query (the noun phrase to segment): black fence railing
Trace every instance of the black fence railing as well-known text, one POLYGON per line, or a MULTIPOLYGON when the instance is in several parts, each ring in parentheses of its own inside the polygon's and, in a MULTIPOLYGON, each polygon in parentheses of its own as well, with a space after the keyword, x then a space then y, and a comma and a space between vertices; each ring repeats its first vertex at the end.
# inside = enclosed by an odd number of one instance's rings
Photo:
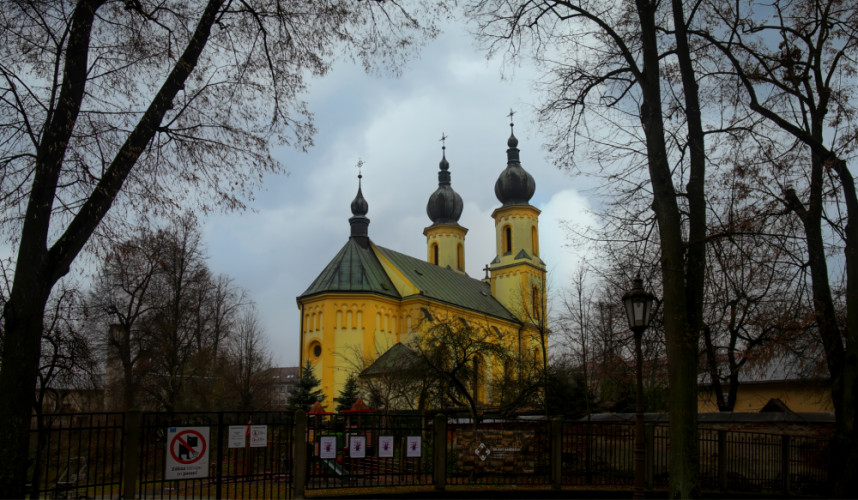
POLYGON ((306 433, 308 470, 306 488, 311 489, 362 487, 432 485, 432 458, 434 439, 430 421, 420 414, 384 414, 365 412, 346 412, 334 415, 308 415, 306 433))
POLYGON ((562 445, 561 452, 563 485, 629 486, 633 485, 634 461, 634 426, 629 424, 598 424, 576 421, 564 423, 562 431, 562 445))
POLYGON ((212 412, 208 413, 142 413, 137 496, 149 498, 288 498, 291 494, 292 416, 279 412, 212 412), (203 446, 208 447, 207 473, 200 477, 184 478, 191 451, 202 450, 203 446), (208 430, 205 444, 195 433, 194 429, 208 430))
POLYGON ((30 436, 30 482, 27 489, 31 497, 74 498, 81 496, 109 498, 117 496, 123 478, 123 437, 124 413, 78 413, 74 414, 51 414, 33 418, 30 436))
MULTIPOLYGON (((276 412, 149 413, 128 412, 49 415, 33 419, 31 430, 30 483, 27 490, 32 497, 165 498, 291 498, 297 490, 406 486, 487 485, 632 487, 634 479, 634 426, 630 423, 485 419, 475 425, 471 420, 414 414, 349 413, 297 416, 276 412), (297 434, 300 455, 292 442, 297 434)), ((820 496, 828 494, 828 441, 820 437, 699 428, 700 482, 702 490, 820 496)), ((648 490, 668 486, 669 428, 663 424, 648 424, 645 428, 645 479, 648 490)))

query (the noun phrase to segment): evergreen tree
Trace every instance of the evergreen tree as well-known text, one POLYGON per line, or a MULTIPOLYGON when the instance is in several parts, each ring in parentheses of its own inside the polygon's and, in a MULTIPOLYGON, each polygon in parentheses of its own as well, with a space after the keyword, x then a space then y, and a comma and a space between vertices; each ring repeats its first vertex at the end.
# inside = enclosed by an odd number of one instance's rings
POLYGON ((320 381, 313 373, 312 365, 307 360, 301 371, 297 386, 291 393, 288 398, 286 411, 293 412, 300 410, 308 411, 315 402, 322 402, 325 398, 320 388, 320 381))
POLYGON ((358 380, 356 376, 352 373, 349 377, 339 395, 339 397, 335 398, 336 406, 336 411, 340 412, 344 410, 349 410, 353 405, 360 395, 360 390, 358 380))

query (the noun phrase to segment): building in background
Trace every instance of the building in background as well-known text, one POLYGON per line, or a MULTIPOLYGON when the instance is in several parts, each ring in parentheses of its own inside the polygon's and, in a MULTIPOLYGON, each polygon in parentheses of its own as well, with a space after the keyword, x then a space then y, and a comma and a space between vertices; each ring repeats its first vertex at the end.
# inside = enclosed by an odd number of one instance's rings
POLYGON ((289 394, 293 391, 298 382, 299 374, 299 369, 296 365, 295 367, 274 367, 263 371, 260 375, 270 382, 271 389, 273 393, 271 400, 275 408, 281 408, 286 406, 289 394))

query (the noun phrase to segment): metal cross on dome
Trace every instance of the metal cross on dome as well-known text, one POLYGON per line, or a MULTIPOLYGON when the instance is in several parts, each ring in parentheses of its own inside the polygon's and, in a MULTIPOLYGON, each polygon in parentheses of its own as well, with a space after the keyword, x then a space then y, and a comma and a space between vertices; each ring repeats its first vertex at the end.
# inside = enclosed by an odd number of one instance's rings
POLYGON ((446 145, 445 142, 448 137, 443 131, 442 134, 440 141, 442 142, 442 149, 445 149, 446 145))
POLYGON ((359 173, 358 178, 361 179, 362 177, 362 172, 361 170, 365 163, 362 159, 359 159, 356 165, 359 171, 359 173))

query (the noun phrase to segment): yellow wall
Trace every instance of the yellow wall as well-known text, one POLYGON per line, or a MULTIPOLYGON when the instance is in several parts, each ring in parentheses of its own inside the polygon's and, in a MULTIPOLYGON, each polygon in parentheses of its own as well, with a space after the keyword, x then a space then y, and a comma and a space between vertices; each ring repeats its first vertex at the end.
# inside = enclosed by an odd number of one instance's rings
MULTIPOLYGON (((775 382, 759 384, 740 384, 737 394, 737 399, 734 408, 734 412, 759 412, 771 399, 778 398, 793 412, 834 412, 829 385, 821 382, 790 381, 788 382, 775 382)), ((718 412, 714 397, 710 391, 700 388, 698 399, 698 412, 718 412)))
MULTIPOLYGON (((338 396, 350 374, 359 372, 396 343, 401 342, 407 345, 425 324, 424 308, 437 320, 464 318, 470 324, 481 327, 497 327, 508 348, 531 352, 539 340, 530 326, 522 333, 518 324, 476 314, 470 311, 441 304, 422 298, 413 298, 400 301, 370 294, 345 294, 331 293, 313 297, 300 304, 304 327, 302 333, 302 362, 310 360, 325 396, 324 406, 329 410, 334 409, 334 398, 338 396), (315 357, 312 348, 317 342, 321 347, 321 356, 315 357)), ((485 375, 499 374, 503 367, 485 358, 485 375)), ((492 396, 486 387, 479 392, 486 401, 492 396)))

